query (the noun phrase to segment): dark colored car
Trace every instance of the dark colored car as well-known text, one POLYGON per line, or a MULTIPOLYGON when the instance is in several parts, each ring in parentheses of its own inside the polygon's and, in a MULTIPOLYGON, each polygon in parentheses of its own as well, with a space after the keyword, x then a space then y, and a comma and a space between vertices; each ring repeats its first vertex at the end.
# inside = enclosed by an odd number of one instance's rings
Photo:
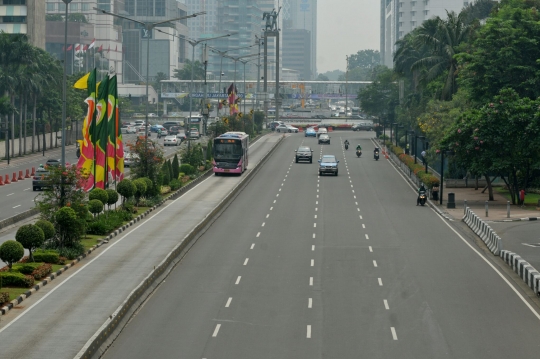
POLYGON ((334 155, 324 155, 321 160, 317 161, 319 162, 319 175, 328 174, 326 173, 334 174, 336 177, 338 174, 338 164, 339 162, 334 155))
POLYGON ((170 127, 175 126, 181 126, 181 123, 177 121, 170 121, 163 123, 163 125, 162 126, 166 128, 168 131, 170 127))
POLYGON ((328 134, 322 134, 319 136, 318 143, 319 144, 330 144, 330 138, 328 134))
POLYGON ((45 164, 45 166, 60 166, 61 164, 61 160, 59 159, 48 159, 45 164))
POLYGON ((171 126, 168 131, 169 135, 177 135, 179 133, 180 129, 180 127, 178 126, 171 126))
POLYGON ((302 160, 307 161, 309 161, 309 163, 312 163, 312 156, 313 150, 306 146, 302 146, 295 150, 296 153, 295 158, 296 163, 297 163, 302 160))
POLYGON ((32 185, 33 191, 41 190, 45 187, 51 186, 48 179, 49 175, 49 170, 48 172, 45 168, 39 167, 36 171, 32 179, 32 185))
POLYGON ((373 129, 373 125, 370 123, 358 123, 354 125, 350 128, 354 131, 372 131, 373 129))

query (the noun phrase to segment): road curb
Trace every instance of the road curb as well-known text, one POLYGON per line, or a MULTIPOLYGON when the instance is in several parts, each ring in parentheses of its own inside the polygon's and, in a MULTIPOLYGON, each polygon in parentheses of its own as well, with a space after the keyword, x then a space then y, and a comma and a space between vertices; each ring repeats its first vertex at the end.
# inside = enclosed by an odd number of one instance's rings
POLYGON ((261 166, 282 142, 284 137, 280 137, 277 143, 273 146, 244 178, 206 215, 204 219, 187 234, 163 260, 159 265, 155 266, 154 270, 129 294, 127 298, 86 343, 85 345, 75 357, 75 359, 82 358, 89 359, 96 355, 102 355, 120 333, 138 307, 146 300, 160 283, 174 268, 177 262, 181 259, 185 249, 198 237, 200 231, 204 229, 230 202, 251 180, 258 172, 261 166))
POLYGON ((31 209, 26 211, 18 214, 16 215, 0 221, 0 230, 5 228, 18 222, 24 220, 33 216, 40 213, 38 208, 33 208, 31 209))

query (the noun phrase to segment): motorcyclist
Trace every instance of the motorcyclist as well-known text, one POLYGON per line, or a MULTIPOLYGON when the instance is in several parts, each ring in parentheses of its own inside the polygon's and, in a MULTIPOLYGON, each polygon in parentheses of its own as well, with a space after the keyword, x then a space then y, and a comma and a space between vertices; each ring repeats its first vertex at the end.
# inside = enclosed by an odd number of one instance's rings
POLYGON ((358 144, 356 148, 357 151, 361 151, 362 149, 360 144, 358 144))
POLYGON ((346 149, 348 149, 349 143, 349 141, 347 140, 345 140, 344 145, 346 149))
POLYGON ((423 182, 418 190, 417 205, 417 207, 420 203, 420 196, 421 192, 426 192, 426 187, 425 189, 423 182))
POLYGON ((157 135, 158 139, 162 137, 161 136, 162 130, 160 129, 158 129, 157 135))
POLYGON ((378 147, 375 147, 374 150, 374 155, 375 155, 380 151, 378 147))

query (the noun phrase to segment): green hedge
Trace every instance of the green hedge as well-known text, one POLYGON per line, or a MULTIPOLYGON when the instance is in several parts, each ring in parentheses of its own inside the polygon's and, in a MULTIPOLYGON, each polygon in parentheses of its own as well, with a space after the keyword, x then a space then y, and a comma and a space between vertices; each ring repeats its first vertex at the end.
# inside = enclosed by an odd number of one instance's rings
POLYGON ((435 185, 439 186, 440 182, 438 177, 434 176, 431 172, 425 173, 425 166, 417 163, 414 163, 414 159, 410 156, 405 154, 401 147, 392 145, 387 142, 387 146, 392 152, 398 156, 399 160, 407 165, 411 170, 426 187, 430 189, 435 185))
POLYGON ((17 272, 0 272, 0 277, 3 286, 10 287, 17 287, 28 288, 34 285, 34 277, 30 275, 25 275, 21 273, 17 272))
POLYGON ((60 260, 60 257, 58 252, 54 250, 45 250, 37 249, 33 254, 34 260, 37 262, 43 262, 53 264, 59 264, 60 260))

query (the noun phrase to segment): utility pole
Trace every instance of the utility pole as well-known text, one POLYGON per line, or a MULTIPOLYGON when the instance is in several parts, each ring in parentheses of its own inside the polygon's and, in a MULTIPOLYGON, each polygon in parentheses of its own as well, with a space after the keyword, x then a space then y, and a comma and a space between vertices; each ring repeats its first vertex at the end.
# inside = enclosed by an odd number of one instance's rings
POLYGON ((345 113, 346 123, 347 121, 348 101, 348 64, 348 62, 349 58, 347 54, 346 57, 346 79, 345 92, 346 100, 345 113))

